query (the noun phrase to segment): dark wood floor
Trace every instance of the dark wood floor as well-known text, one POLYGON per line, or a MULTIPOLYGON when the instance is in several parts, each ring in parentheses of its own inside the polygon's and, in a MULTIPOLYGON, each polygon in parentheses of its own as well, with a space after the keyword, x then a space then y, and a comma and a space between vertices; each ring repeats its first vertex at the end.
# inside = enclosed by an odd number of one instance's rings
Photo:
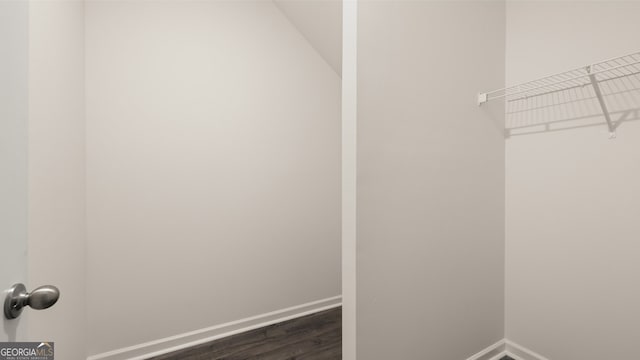
POLYGON ((341 325, 341 308, 329 310, 243 333, 175 352, 151 358, 150 360, 271 360, 337 360, 342 358, 341 353, 342 336, 341 325))

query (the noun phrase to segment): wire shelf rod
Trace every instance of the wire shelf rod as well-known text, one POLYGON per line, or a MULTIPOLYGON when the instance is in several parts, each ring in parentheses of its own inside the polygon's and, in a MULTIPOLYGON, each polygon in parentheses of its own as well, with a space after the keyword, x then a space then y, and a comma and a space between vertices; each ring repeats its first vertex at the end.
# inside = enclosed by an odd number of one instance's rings
MULTIPOLYGON (((640 60, 632 63, 617 66, 610 68, 592 72, 590 73, 586 72, 582 74, 554 82, 547 85, 540 85, 530 88, 513 92, 507 92, 507 90, 528 84, 533 82, 529 82, 492 91, 486 93, 490 99, 497 99, 521 94, 544 88, 562 84, 580 79, 586 79, 588 80, 591 75, 597 75, 612 71, 617 69, 629 67, 640 64, 640 60), (505 92, 503 95, 491 96, 490 95, 498 92, 505 92)), ((539 81, 553 77, 557 77, 565 74, 569 72, 564 72, 538 80, 539 81)), ((589 85, 591 81, 585 81, 583 85, 589 85)))
MULTIPOLYGON (((511 102, 518 101, 527 99, 532 97, 539 96, 547 95, 564 91, 567 91, 572 89, 581 88, 585 86, 590 85, 590 82, 587 83, 575 85, 574 86, 566 87, 558 89, 550 90, 542 93, 538 93, 534 95, 525 96, 509 99, 506 101, 511 102)), ((605 83, 611 81, 628 78, 630 76, 640 75, 640 69, 637 71, 626 75, 622 75, 610 78, 599 80, 599 83, 605 83)), ((610 94, 606 94, 605 96, 612 95, 610 94)), ((495 99, 498 97, 494 97, 491 99, 495 99)))

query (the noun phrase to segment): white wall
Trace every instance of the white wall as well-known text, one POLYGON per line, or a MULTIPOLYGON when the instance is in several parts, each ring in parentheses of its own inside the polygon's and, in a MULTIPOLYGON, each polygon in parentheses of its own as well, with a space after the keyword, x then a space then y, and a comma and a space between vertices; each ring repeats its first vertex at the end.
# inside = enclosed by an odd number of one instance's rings
POLYGON ((360 2, 358 17, 358 83, 357 350, 359 359, 426 359, 463 360, 504 337, 504 166, 503 113, 500 107, 476 107, 476 93, 484 88, 503 87, 504 81, 505 4, 501 2, 360 2))
POLYGON ((336 73, 340 75, 342 71, 342 12, 343 2, 336 0, 308 0, 304 1, 294 0, 273 0, 276 5, 333 69, 336 73))
POLYGON ((88 278, 89 354, 96 354, 340 294, 340 78, 271 2, 90 2, 86 4, 88 278))
POLYGON ((28 216, 29 220, 28 261, 28 290, 46 284, 57 285, 61 291, 61 298, 55 306, 44 311, 24 310, 28 317, 28 340, 33 341, 55 341, 56 358, 74 360, 84 359, 86 339, 85 284, 84 153, 84 132, 83 3, 79 1, 60 2, 31 2, 29 6, 29 145, 28 216))
MULTIPOLYGON (((28 2, 10 2, 2 1, 0 5, 0 64, 0 115, 0 195, 0 242, 2 246, 2 261, 0 261, 0 290, 3 294, 12 284, 26 281, 27 219, 27 161, 28 75, 28 2)), ((6 320, 2 314, 2 325, 0 332, 0 341, 21 339, 26 326, 20 319, 6 320), (22 331, 19 335, 18 330, 22 331)))
MULTIPOLYGON (((617 140, 610 140, 601 115, 589 120, 600 124, 596 126, 512 137, 506 141, 506 220, 507 263, 506 330, 508 338, 551 359, 570 360, 593 360, 609 358, 636 358, 640 321, 638 279, 640 272, 640 223, 636 220, 640 210, 640 121, 626 121, 619 127, 617 140)), ((507 13, 507 84, 513 84, 639 50, 638 45, 640 2, 538 2, 534 3, 509 3, 507 13)), ((626 97, 629 105, 640 109, 638 90, 626 97)))

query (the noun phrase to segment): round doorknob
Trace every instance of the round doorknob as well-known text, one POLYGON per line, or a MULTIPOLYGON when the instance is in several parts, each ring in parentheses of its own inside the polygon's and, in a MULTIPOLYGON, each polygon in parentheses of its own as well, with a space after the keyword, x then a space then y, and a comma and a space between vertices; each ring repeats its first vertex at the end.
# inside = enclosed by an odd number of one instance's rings
POLYGON ((57 287, 50 285, 46 285, 37 288, 28 294, 28 304, 31 308, 39 310, 48 308, 52 306, 56 303, 59 298, 60 293, 57 287))
POLYGON ((54 305, 59 298, 60 292, 57 287, 50 285, 41 286, 28 293, 24 284, 19 283, 12 286, 7 292, 4 305, 4 311, 6 319, 15 319, 20 315, 23 309, 27 305, 34 309, 40 310, 48 308, 54 305))

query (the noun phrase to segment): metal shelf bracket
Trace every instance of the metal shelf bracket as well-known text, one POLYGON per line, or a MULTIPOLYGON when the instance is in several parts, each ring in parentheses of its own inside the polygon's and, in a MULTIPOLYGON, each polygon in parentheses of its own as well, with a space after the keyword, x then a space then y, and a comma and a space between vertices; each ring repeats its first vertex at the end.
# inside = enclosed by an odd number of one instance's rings
POLYGON ((591 84, 593 87, 594 91, 599 103, 608 126, 609 132, 609 138, 612 139, 616 137, 616 129, 612 121, 605 101, 603 96, 597 79, 595 74, 593 74, 592 65, 586 66, 586 68, 591 84))
POLYGON ((488 94, 486 93, 479 93, 477 98, 477 102, 478 106, 480 106, 485 103, 488 102, 488 94))

